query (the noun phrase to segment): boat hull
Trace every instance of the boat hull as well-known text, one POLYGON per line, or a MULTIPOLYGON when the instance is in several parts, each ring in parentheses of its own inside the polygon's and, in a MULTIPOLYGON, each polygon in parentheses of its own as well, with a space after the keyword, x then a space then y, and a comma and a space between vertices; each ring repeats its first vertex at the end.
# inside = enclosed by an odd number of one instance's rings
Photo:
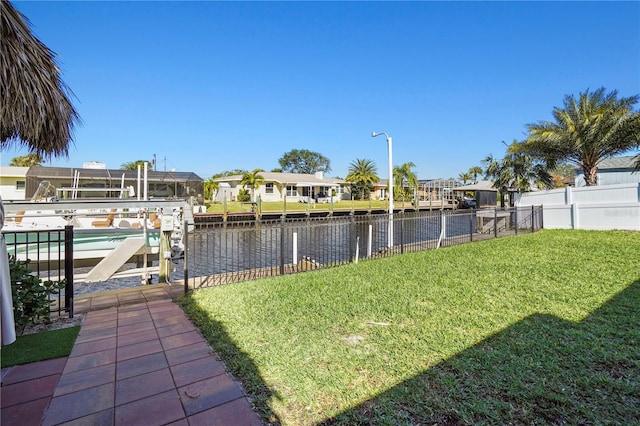
MULTIPOLYGON (((49 230, 50 234, 34 231, 3 232, 7 246, 9 254, 14 255, 20 260, 44 261, 63 260, 65 252, 64 230, 49 230)), ((126 240, 130 238, 140 238, 145 236, 144 230, 124 229, 80 229, 74 230, 73 239, 73 259, 79 261, 90 259, 102 259, 126 240)), ((160 241, 160 230, 146 230, 146 253, 151 254, 158 254, 160 241)), ((139 254, 144 254, 144 247, 139 254)))

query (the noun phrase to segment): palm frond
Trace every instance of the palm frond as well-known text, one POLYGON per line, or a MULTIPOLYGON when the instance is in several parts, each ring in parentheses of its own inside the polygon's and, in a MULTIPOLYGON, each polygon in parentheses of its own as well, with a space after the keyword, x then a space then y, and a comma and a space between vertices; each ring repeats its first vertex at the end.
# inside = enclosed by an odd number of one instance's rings
POLYGON ((69 146, 73 139, 73 129, 80 119, 68 96, 74 96, 60 77, 60 71, 55 61, 55 54, 31 33, 29 21, 6 0, 0 0, 0 72, 2 76, 0 86, 0 150, 13 145, 25 146, 32 152, 47 158, 53 156, 67 156, 69 146))
POLYGON ((523 145, 525 153, 549 163, 568 162, 579 165, 590 179, 586 183, 590 185, 595 184, 597 165, 601 159, 615 156, 626 152, 640 144, 640 113, 633 111, 632 107, 640 100, 639 95, 619 98, 616 90, 607 93, 603 87, 592 92, 588 90, 580 94, 577 98, 571 95, 566 95, 563 102, 563 108, 554 107, 552 114, 556 123, 544 121, 527 125, 529 134, 523 145))

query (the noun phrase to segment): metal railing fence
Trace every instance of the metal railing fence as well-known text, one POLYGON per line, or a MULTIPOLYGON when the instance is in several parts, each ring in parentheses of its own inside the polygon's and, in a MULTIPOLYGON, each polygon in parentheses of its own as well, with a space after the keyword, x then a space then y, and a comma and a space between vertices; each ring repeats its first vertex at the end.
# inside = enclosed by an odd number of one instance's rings
MULTIPOLYGON (((389 215, 385 214, 367 214, 318 218, 314 217, 237 221, 195 224, 194 231, 186 235, 183 271, 185 293, 192 289, 259 278, 307 271, 408 252, 432 249, 486 239, 537 231, 543 227, 541 205, 506 209, 456 210, 396 212, 393 216, 393 246, 388 248, 389 215)), ((3 231, 9 254, 16 255, 19 260, 30 259, 29 268, 44 281, 66 280, 65 288, 51 296, 50 313, 74 315, 74 294, 73 227, 68 225, 65 229, 10 231, 3 231)))
POLYGON ((65 287, 47 298, 50 302, 49 313, 61 316, 67 313, 70 319, 74 317, 74 293, 73 230, 73 226, 67 226, 63 229, 3 231, 8 254, 21 261, 29 260, 28 268, 43 281, 60 281, 65 280, 65 287))
POLYGON ((413 251, 419 251, 503 236, 534 232, 542 228, 542 206, 521 208, 441 211, 396 212, 393 216, 393 246, 388 248, 389 214, 357 215, 317 218, 313 217, 263 220, 236 221, 195 224, 195 231, 189 234, 185 254, 185 292, 192 289, 265 277, 288 274, 336 266, 371 258, 382 257, 413 251))

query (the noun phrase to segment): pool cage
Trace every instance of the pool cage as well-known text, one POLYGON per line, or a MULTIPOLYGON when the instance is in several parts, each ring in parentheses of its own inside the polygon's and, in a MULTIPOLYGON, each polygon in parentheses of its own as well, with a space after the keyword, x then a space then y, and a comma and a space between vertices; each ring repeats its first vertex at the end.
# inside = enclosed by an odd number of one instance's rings
MULTIPOLYGON (((27 171, 25 187, 25 199, 31 199, 42 182, 47 181, 57 189, 58 193, 56 194, 59 199, 81 198, 119 198, 122 192, 126 198, 133 198, 137 192, 139 175, 137 170, 94 169, 74 168, 46 167, 32 167, 27 171), (133 190, 124 192, 123 188, 129 188, 133 190), (74 188, 79 190, 74 192, 74 188)), ((171 171, 167 172, 147 171, 148 198, 181 199, 202 198, 204 187, 203 179, 193 172, 179 172, 171 171)), ((140 187, 140 197, 145 189, 140 187)))
POLYGON ((417 189, 419 201, 438 201, 453 202, 455 195, 453 190, 461 185, 461 183, 454 179, 432 179, 428 180, 419 180, 417 189))

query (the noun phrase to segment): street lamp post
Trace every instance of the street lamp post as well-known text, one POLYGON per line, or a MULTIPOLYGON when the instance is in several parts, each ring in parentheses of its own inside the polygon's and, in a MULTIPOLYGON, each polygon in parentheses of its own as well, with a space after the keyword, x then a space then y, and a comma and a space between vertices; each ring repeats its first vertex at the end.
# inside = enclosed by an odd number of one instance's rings
POLYGON ((383 132, 378 133, 372 132, 371 136, 376 137, 382 135, 384 135, 387 141, 388 147, 388 170, 389 174, 388 195, 389 199, 388 206, 389 223, 388 224, 388 247, 393 248, 393 182, 392 147, 392 139, 387 133, 383 132))

